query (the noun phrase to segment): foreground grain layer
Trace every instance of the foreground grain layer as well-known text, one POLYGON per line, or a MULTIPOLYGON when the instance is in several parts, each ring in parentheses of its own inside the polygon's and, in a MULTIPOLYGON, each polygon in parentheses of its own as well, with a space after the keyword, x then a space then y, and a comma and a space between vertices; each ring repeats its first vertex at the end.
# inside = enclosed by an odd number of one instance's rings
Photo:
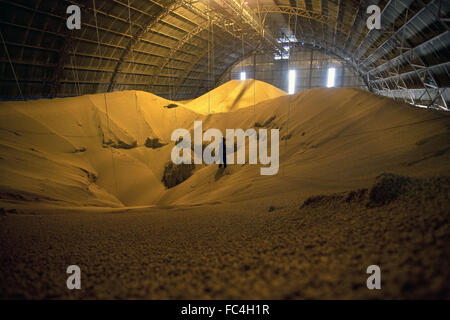
POLYGON ((450 298, 450 249, 449 202, 450 178, 417 179, 388 175, 381 176, 371 188, 330 195, 312 197, 301 203, 292 202, 268 207, 264 203, 217 204, 179 208, 174 207, 106 212, 23 212, 11 213, 1 217, 0 240, 2 244, 0 251, 0 298, 82 298, 221 299, 238 298, 242 299, 357 298, 450 298), (80 265, 82 272, 82 290, 67 291, 65 270, 70 263, 80 265), (382 291, 369 291, 366 287, 366 267, 373 264, 380 265, 382 272, 382 291))

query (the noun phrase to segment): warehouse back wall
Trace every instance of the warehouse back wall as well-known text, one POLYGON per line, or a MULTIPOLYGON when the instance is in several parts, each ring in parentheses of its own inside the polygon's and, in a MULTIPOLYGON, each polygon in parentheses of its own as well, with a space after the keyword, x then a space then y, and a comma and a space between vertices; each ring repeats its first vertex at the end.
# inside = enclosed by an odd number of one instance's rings
POLYGON ((327 86, 328 72, 330 68, 335 68, 334 87, 354 87, 368 90, 367 87, 355 71, 344 62, 331 54, 327 53, 324 49, 306 46, 299 46, 292 50, 291 56, 285 56, 283 60, 278 56, 271 54, 254 54, 238 62, 229 68, 220 78, 219 85, 231 80, 241 78, 241 72, 245 72, 246 78, 251 78, 269 83, 283 90, 288 91, 289 87, 289 70, 295 70, 295 85, 294 89, 295 93, 314 88, 318 88, 327 86))

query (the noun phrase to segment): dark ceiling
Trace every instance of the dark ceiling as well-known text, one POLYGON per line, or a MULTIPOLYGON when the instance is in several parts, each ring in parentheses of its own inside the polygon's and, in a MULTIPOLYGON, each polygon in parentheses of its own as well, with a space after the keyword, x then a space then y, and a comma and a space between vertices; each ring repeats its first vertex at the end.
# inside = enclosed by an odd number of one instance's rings
POLYGON ((387 95, 398 91, 413 102, 426 101, 429 105, 446 108, 450 77, 448 56, 450 40, 449 27, 450 0, 276 0, 173 0, 0 0, 0 24, 2 37, 1 84, 0 97, 5 98, 70 96, 92 93, 131 89, 144 90, 166 97, 189 98, 206 82, 213 86, 223 73, 246 53, 282 50, 277 40, 286 35, 286 30, 295 33, 297 41, 317 46, 339 57, 361 75, 371 91, 387 95), (368 5, 377 4, 381 9, 382 28, 369 31, 366 25, 368 5), (74 4, 81 8, 81 30, 70 30, 66 27, 67 7, 74 4))

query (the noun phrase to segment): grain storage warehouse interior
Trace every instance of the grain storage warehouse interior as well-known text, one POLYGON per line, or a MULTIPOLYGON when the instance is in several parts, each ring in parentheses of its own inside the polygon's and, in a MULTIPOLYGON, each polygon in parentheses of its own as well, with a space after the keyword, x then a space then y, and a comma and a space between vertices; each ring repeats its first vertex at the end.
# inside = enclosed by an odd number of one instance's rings
POLYGON ((446 0, 117 0, 0 0, 0 269, 0 299, 135 299, 383 299, 450 298, 450 61, 450 2, 446 0), (74 265, 81 271, 81 289, 70 289, 67 267, 74 265), (368 267, 376 265, 381 271, 381 289, 370 290, 368 267), (227 135, 232 130, 243 139, 227 135))

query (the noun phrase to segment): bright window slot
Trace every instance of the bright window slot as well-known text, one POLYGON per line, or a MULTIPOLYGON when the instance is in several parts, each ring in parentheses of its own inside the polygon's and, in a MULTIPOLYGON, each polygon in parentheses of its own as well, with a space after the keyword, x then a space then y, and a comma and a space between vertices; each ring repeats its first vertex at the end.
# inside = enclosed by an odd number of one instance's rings
POLYGON ((295 93, 296 77, 296 71, 294 70, 289 70, 289 85, 288 92, 289 94, 293 94, 295 93))
POLYGON ((327 87, 330 88, 335 86, 335 79, 336 69, 334 68, 329 68, 328 71, 327 87))

